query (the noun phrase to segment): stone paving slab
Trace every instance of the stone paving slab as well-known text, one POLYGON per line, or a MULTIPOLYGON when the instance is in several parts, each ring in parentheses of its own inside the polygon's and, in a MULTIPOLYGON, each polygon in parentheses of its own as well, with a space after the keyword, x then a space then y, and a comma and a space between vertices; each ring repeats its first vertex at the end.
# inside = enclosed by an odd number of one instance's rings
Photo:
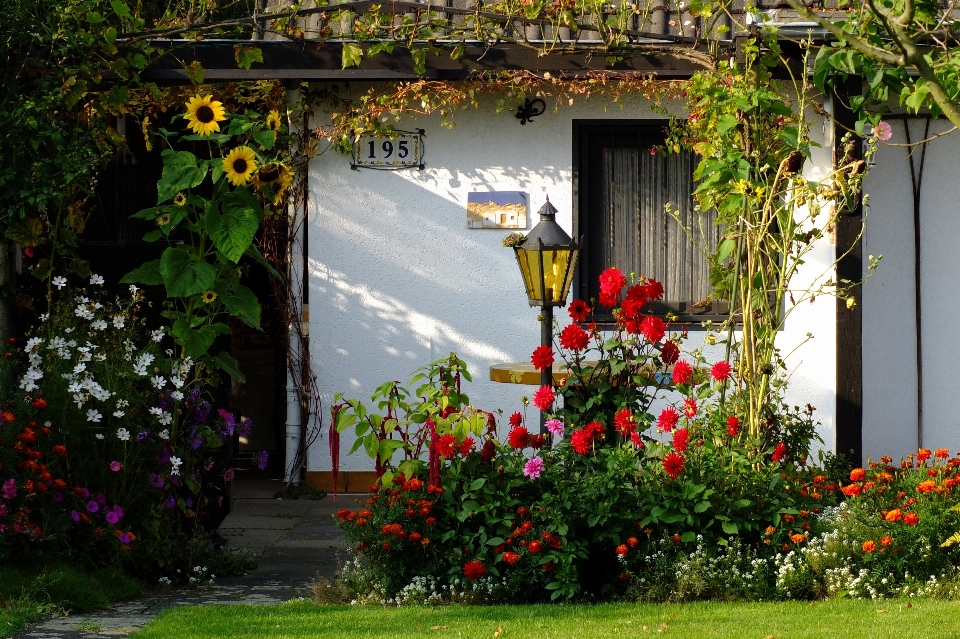
POLYGON ((329 498, 319 501, 273 499, 274 485, 256 489, 266 498, 245 498, 234 500, 232 511, 224 521, 220 532, 226 537, 231 548, 246 548, 256 551, 260 562, 258 568, 243 576, 216 579, 214 586, 191 589, 170 588, 153 590, 140 600, 118 604, 107 610, 93 613, 49 618, 14 635, 14 639, 89 639, 109 637, 124 638, 145 625, 164 609, 179 605, 260 605, 281 603, 300 596, 309 597, 309 586, 318 576, 332 580, 346 555, 346 548, 331 515, 341 508, 354 507, 354 498, 341 497, 335 502, 329 498))

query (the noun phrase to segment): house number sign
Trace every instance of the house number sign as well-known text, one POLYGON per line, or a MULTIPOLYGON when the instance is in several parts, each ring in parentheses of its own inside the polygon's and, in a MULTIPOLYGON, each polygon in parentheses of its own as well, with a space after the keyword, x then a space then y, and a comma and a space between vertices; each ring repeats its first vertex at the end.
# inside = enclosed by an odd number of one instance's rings
POLYGON ((384 170, 395 170, 415 168, 420 170, 424 169, 424 131, 420 129, 416 131, 397 131, 395 137, 381 137, 369 132, 361 133, 354 143, 351 168, 355 170, 361 168, 384 170))

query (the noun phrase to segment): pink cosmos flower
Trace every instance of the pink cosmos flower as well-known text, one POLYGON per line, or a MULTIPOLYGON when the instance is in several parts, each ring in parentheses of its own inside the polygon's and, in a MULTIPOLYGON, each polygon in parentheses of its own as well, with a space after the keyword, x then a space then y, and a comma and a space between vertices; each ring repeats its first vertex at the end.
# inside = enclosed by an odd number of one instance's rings
POLYGON ((873 133, 876 138, 881 141, 888 141, 892 136, 892 126, 887 122, 882 121, 873 127, 873 133))
POLYGON ((110 467, 111 471, 115 472, 119 472, 121 470, 122 466, 118 461, 115 460, 110 463, 110 467))
POLYGON ((525 465, 524 464, 523 474, 531 479, 535 479, 539 477, 543 469, 544 463, 542 459, 543 458, 535 457, 527 461, 525 465))

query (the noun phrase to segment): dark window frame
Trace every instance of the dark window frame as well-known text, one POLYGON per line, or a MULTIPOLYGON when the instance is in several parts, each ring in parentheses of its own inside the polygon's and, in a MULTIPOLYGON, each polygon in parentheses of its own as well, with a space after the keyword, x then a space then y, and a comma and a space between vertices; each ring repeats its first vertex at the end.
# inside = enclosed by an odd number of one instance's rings
MULTIPOLYGON (((572 177, 573 187, 573 223, 574 237, 582 239, 583 248, 574 278, 573 293, 574 298, 590 300, 591 280, 596 280, 603 268, 595 264, 591 255, 590 210, 591 195, 596 196, 592 191, 590 181, 590 144, 592 136, 621 132, 632 129, 662 140, 662 131, 669 121, 661 119, 581 119, 573 121, 572 177)), ((728 303, 724 301, 715 301, 703 308, 693 308, 693 301, 650 304, 647 308, 660 317, 671 314, 675 317, 674 323, 693 328, 706 321, 720 322, 728 319, 728 303)), ((603 306, 594 309, 594 317, 598 324, 612 324, 613 318, 603 306)))

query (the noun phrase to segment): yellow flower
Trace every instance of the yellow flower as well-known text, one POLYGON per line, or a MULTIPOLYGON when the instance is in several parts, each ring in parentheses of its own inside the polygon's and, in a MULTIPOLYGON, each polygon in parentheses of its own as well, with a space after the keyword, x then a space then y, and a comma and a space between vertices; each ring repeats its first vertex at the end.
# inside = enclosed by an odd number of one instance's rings
POLYGON ((209 304, 213 302, 217 298, 217 294, 211 290, 206 290, 202 295, 202 299, 205 304, 209 304))
POLYGON ((258 188, 262 188, 268 186, 277 182, 281 174, 282 164, 274 163, 268 163, 261 166, 251 179, 251 184, 258 188))
POLYGON ((257 168, 256 157, 255 152, 250 147, 244 146, 240 146, 230 151, 227 157, 223 159, 223 169, 226 176, 229 181, 236 186, 240 186, 246 183, 257 168))
POLYGON ((168 214, 163 214, 157 218, 157 225, 164 226, 170 223, 172 217, 168 214))
POLYGON ((275 132, 280 130, 282 124, 280 116, 278 110, 274 109, 275 110, 271 110, 266 119, 266 125, 270 130, 275 132))
POLYGON ((187 102, 185 119, 189 121, 189 128, 199 135, 208 136, 215 131, 221 131, 218 122, 226 120, 225 110, 221 102, 212 100, 212 96, 201 97, 195 96, 187 102))
POLYGON ((187 203, 187 199, 183 193, 177 193, 174 199, 174 203, 178 206, 183 206, 187 203))

